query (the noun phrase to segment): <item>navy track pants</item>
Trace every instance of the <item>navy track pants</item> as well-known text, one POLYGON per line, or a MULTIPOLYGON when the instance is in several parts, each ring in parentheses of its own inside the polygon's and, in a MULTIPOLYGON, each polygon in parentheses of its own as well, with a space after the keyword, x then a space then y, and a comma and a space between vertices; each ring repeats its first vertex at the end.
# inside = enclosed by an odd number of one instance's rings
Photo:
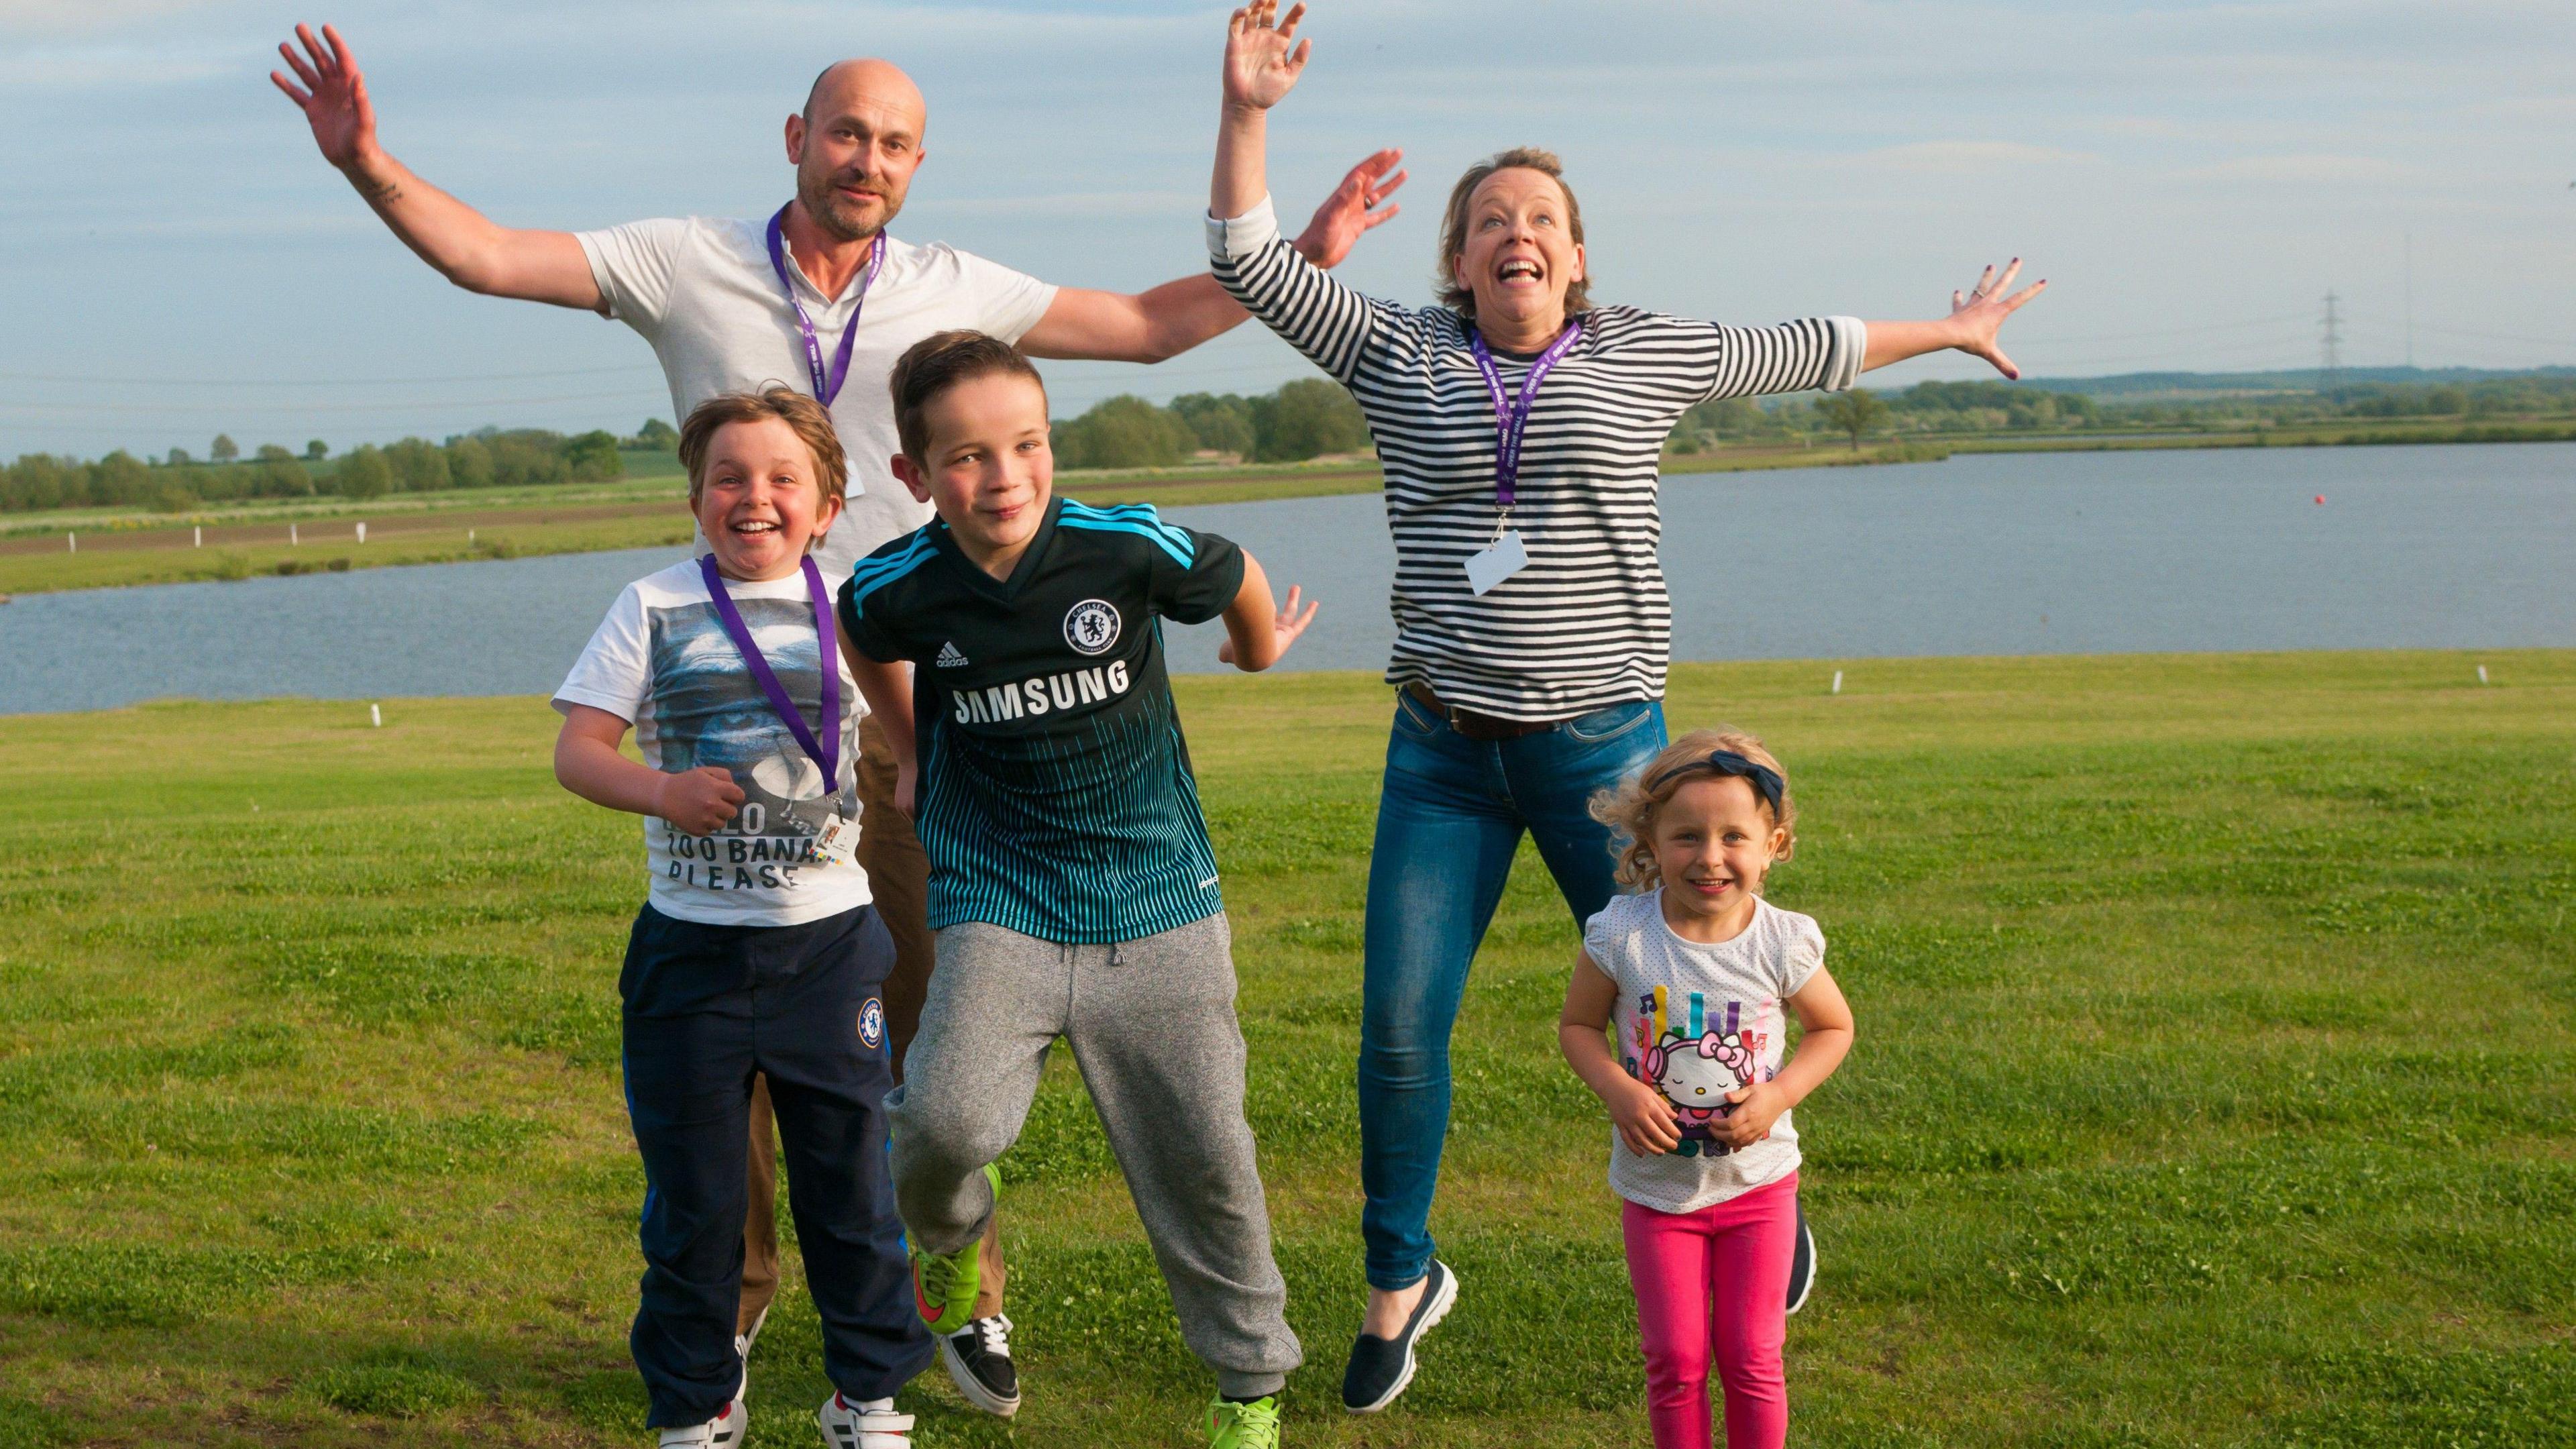
POLYGON ((699 1424, 725 1410, 744 1372, 734 1339, 743 1255, 749 1106, 754 1072, 765 1074, 781 1138, 792 1213, 809 1288, 821 1321, 826 1375, 852 1401, 890 1396, 930 1361, 935 1347, 912 1302, 906 1256, 888 1177, 885 1096, 891 1085, 880 989, 894 958, 889 934, 872 906, 784 928, 708 925, 670 918, 647 905, 635 921, 621 979, 626 1097, 648 1184, 639 1237, 647 1266, 629 1344, 650 1395, 652 1428, 699 1424))

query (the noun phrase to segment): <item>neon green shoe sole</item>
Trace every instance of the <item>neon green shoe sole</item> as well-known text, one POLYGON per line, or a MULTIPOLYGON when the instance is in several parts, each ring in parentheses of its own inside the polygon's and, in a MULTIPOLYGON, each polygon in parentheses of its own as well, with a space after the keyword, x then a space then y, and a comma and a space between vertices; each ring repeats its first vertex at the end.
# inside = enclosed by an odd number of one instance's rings
MULTIPOLYGON (((973 1318, 973 1308, 980 1286, 980 1241, 971 1241, 955 1253, 937 1254, 913 1245, 910 1253, 918 1312, 933 1334, 945 1335, 964 1329, 973 1318)), ((997 1169, 988 1163, 983 1169, 998 1204, 1000 1185, 997 1169)))
POLYGON ((1220 1398, 1211 1403, 1209 1410, 1210 1449, 1278 1449, 1280 1442, 1280 1413, 1277 1396, 1273 1395, 1250 1403, 1233 1403, 1220 1398))

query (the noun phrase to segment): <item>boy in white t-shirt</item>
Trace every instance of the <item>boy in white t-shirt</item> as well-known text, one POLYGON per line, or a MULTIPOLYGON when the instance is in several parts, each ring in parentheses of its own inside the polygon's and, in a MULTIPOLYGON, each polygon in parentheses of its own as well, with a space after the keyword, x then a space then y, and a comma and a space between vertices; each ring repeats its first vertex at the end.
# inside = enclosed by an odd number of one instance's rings
POLYGON ((894 1413, 892 1396, 935 1352, 908 1295, 908 1267, 886 1172, 888 1064, 881 990, 894 950, 850 849, 858 809, 853 770, 859 697, 834 642, 831 603, 808 551, 840 513, 847 467, 827 414, 810 397, 776 388, 713 398, 692 411, 680 433, 692 507, 711 553, 629 584, 554 697, 565 719, 555 753, 557 779, 584 799, 644 816, 651 889, 631 934, 621 979, 625 1091, 648 1186, 639 1234, 647 1266, 630 1343, 663 1445, 726 1449, 742 1441, 744 1369, 736 1332, 753 1074, 764 1074, 784 1145, 796 1226, 835 1394, 818 1415, 834 1449, 907 1449, 911 1416, 894 1413), (639 766, 618 749, 631 724, 645 761, 639 766))

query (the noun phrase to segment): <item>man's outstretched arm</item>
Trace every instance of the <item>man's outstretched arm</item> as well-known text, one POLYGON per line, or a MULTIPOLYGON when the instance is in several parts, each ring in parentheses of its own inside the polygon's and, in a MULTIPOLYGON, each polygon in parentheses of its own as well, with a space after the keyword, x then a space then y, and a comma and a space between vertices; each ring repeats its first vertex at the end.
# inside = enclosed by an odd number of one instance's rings
MULTIPOLYGON (((1021 348, 1035 357, 1158 363, 1203 343, 1241 323, 1250 315, 1225 292, 1212 275, 1203 272, 1134 295, 1061 287, 1044 317, 1020 341, 1021 348)), ((1397 215, 1401 207, 1383 202, 1405 181, 1400 151, 1389 149, 1373 154, 1354 167, 1320 207, 1294 246, 1318 267, 1331 268, 1345 257, 1360 234, 1397 215)))
POLYGON ((580 242, 569 232, 502 228, 459 200, 418 178, 378 145, 374 114, 363 78, 345 41, 328 25, 318 39, 308 26, 298 25, 295 43, 278 47, 295 78, 273 70, 271 80, 304 111, 322 155, 343 173, 396 236, 450 281, 473 292, 597 311, 603 300, 580 242))

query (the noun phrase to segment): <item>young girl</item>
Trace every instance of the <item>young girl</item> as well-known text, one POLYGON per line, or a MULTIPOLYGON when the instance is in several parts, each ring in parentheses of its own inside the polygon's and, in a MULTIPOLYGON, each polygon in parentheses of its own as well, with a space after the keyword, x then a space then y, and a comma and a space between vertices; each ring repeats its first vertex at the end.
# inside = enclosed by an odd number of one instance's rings
POLYGON ((1639 893, 1617 897, 1588 923, 1559 1024, 1566 1059, 1609 1109, 1615 1128, 1609 1184, 1624 1199, 1623 1228, 1647 1365, 1650 1420, 1656 1449, 1705 1449, 1713 1443, 1707 1380, 1713 1359, 1724 1393, 1727 1449, 1777 1449, 1786 1442, 1787 1412, 1781 1353, 1797 1223, 1798 1148, 1789 1110, 1835 1071, 1854 1039, 1850 1009, 1822 962, 1825 942, 1813 919, 1769 905, 1760 895, 1769 868, 1793 853, 1795 812, 1779 762, 1754 738, 1737 732, 1697 731, 1662 751, 1633 779, 1593 800, 1594 815, 1622 835, 1617 879, 1639 893), (1799 1051, 1783 1066, 1783 1003, 1803 1028, 1799 1051))

